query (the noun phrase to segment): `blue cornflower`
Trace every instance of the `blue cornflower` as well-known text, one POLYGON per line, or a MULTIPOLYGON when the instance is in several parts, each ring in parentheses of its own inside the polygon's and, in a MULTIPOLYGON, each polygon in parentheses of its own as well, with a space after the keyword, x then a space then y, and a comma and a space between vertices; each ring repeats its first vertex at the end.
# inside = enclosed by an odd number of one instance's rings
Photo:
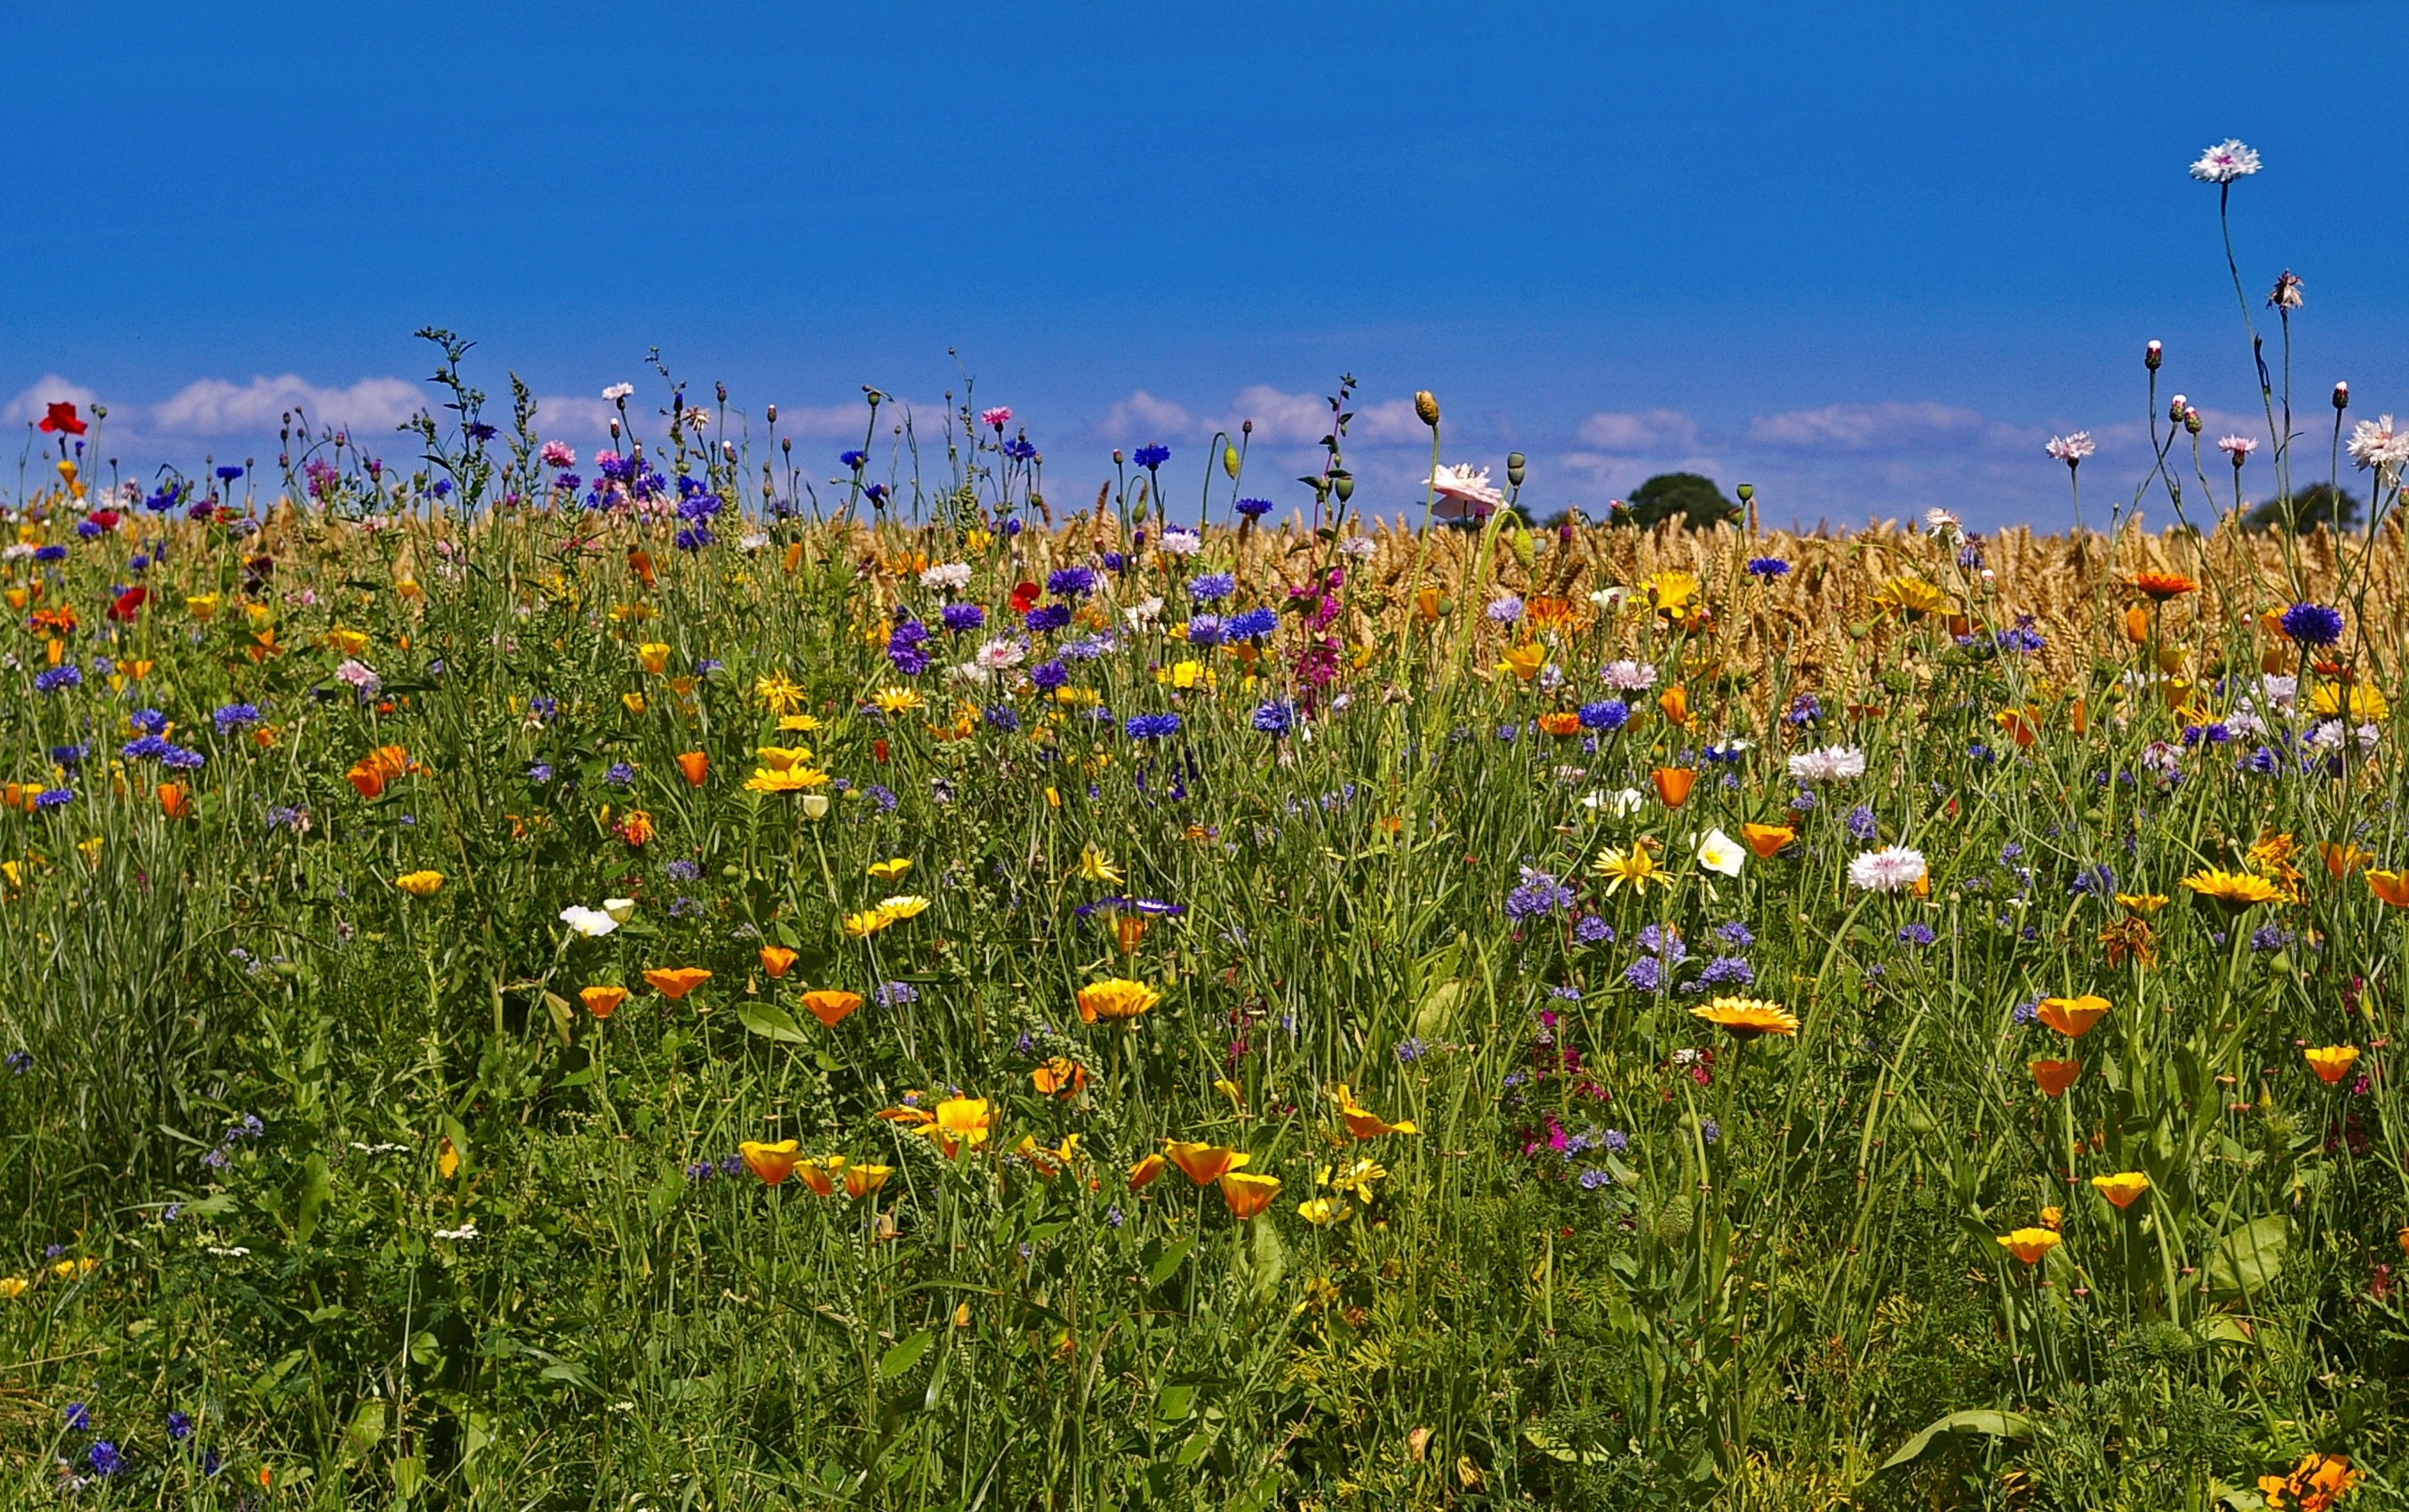
POLYGON ((89 1430, 91 1418, 88 1406, 80 1402, 70 1402, 64 1410, 65 1428, 73 1433, 81 1433, 89 1430))
POLYGON ((65 688, 80 686, 83 680, 81 670, 70 662, 43 670, 36 676, 34 684, 36 690, 47 694, 65 688))
POLYGON ((1251 519, 1260 517, 1271 511, 1275 507, 1272 500, 1249 497, 1237 500, 1234 506, 1235 511, 1241 515, 1251 519))
POLYGON ((1294 713, 1291 705, 1277 700, 1264 702, 1251 715, 1252 727, 1259 732, 1275 736, 1285 735, 1293 727, 1294 713))
POLYGON ((982 717, 988 727, 1008 732, 1017 730, 1020 727, 1019 717, 1014 710, 1004 705, 990 705, 984 710, 982 717))
POLYGON ((1073 619, 1072 612, 1067 605, 1054 604, 1032 609, 1025 614, 1023 623, 1026 629, 1031 634, 1043 634, 1067 627, 1073 619))
POLYGON ((45 789, 36 794, 35 801, 37 809, 47 810, 59 808, 72 801, 76 795, 74 789, 60 787, 45 789))
POLYGON ((153 709, 137 711, 129 719, 129 725, 142 734, 154 736, 163 733, 168 723, 166 716, 160 711, 153 709))
POLYGON ((1788 574, 1791 570, 1791 564, 1782 558, 1771 556, 1763 556, 1751 559, 1746 565, 1746 569, 1751 575, 1768 580, 1788 574))
POLYGON ((1191 646, 1209 647, 1220 644, 1227 634, 1227 624, 1219 616, 1209 614, 1198 614, 1190 621, 1187 628, 1187 641, 1191 646))
POLYGON ((36 562, 51 563, 65 560, 68 554, 67 550, 64 545, 54 544, 47 544, 38 548, 34 554, 36 562))
POLYGON ((1134 449, 1132 459, 1137 466, 1150 470, 1158 468, 1169 459, 1171 454, 1168 447, 1156 443, 1151 443, 1134 449))
POLYGON ((2279 621, 2283 634, 2302 646, 2320 647, 2331 645, 2339 640, 2344 630, 2344 616, 2340 609, 2308 602, 2295 604, 2284 612, 2279 621))
POLYGON ((1230 596, 1235 589, 1234 576, 1226 572, 1215 572, 1198 575, 1190 580, 1188 586, 1190 598, 1198 603, 1209 603, 1230 596))
POLYGON ((167 1435, 172 1442, 180 1442, 190 1437, 194 1430, 193 1420, 188 1415, 180 1411, 172 1410, 166 1415, 166 1427, 167 1435))
POLYGON ((1582 727, 1593 730, 1608 732, 1622 729, 1631 716, 1628 706, 1621 699, 1607 699, 1584 703, 1578 711, 1579 721, 1582 727))
POLYGON ((892 813, 899 805, 898 796, 882 785, 871 784, 862 790, 884 813, 892 813))
POLYGON ((30 1072, 34 1063, 29 1052, 21 1049, 8 1052, 5 1061, 7 1068, 12 1074, 22 1076, 30 1072))
POLYGON ((1093 592, 1095 584, 1095 574, 1092 569, 1085 567, 1070 567, 1049 572, 1046 583, 1047 592, 1059 598, 1080 598, 1093 592))
POLYGON ((1125 722, 1124 730, 1130 738, 1137 740, 1154 740, 1166 738, 1178 732, 1181 727, 1180 716, 1175 713, 1132 715, 1125 722))
POLYGON ((1258 639, 1269 635, 1277 628, 1277 619, 1276 612, 1268 608, 1259 607, 1243 612, 1230 618, 1225 626, 1229 638, 1234 641, 1258 639))
POLYGON ((985 610, 980 605, 964 603, 949 603, 940 611, 940 621, 945 630, 952 633, 960 634, 977 630, 984 626, 986 619, 985 610))
POLYGON ((635 780, 635 770, 627 762, 614 762, 606 770, 603 780, 608 786, 623 788, 632 785, 635 780))
POLYGON ((114 1443, 104 1440, 94 1443, 87 1452, 87 1462, 94 1475, 105 1477, 116 1475, 123 1465, 121 1452, 114 1443))
POLYGON ((1869 807, 1861 804, 1853 808, 1845 817, 1845 827, 1852 836, 1860 841, 1870 841, 1877 837, 1879 830, 1877 817, 1869 807))
POLYGON ((915 986, 903 982, 887 982, 877 986, 872 994, 873 1000, 884 1006, 894 1007, 906 1005, 917 1001, 919 995, 915 986))
POLYGON ((1394 1046, 1394 1055, 1399 1062, 1408 1064, 1418 1061, 1427 1053, 1428 1047, 1426 1043, 1418 1037, 1409 1037, 1394 1046))
POLYGON ((1062 687, 1068 682, 1069 674, 1067 668, 1058 659, 1050 659, 1033 667, 1029 675, 1033 685, 1041 691, 1051 692, 1062 687))
POLYGON ((1900 943, 1914 946, 1927 946, 1933 943, 1937 937, 1934 931, 1927 926, 1918 922, 1905 925, 1897 930, 1897 939, 1900 943))
POLYGON ((858 471, 866 465, 868 458, 866 453, 858 450, 849 450, 840 454, 840 464, 851 470, 858 471))
POLYGON ((1525 603, 1520 597, 1508 594, 1493 600, 1485 606, 1484 614, 1490 621, 1503 625, 1510 625, 1519 622, 1525 613, 1525 603))
POLYGON ((213 712, 212 719, 218 732, 223 737, 242 727, 257 723, 261 718, 261 713, 253 703, 242 702, 223 706, 213 712))

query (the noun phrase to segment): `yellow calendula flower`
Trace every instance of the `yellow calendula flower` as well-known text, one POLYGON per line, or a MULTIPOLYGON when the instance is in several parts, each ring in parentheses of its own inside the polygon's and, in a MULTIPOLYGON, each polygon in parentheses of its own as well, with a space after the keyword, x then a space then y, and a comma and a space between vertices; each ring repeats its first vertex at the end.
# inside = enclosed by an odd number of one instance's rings
POLYGON ((2310 702, 2312 713, 2330 717, 2342 714, 2346 707, 2349 720, 2359 725, 2384 720, 2388 715, 2388 704, 2382 693, 2372 685, 2354 684, 2345 689, 2333 683, 2323 683, 2312 691, 2310 702))
POLYGON ((1887 581, 1875 596, 1875 604, 1885 612, 1911 620, 1941 611, 1947 607, 1948 599, 1944 592, 1933 584, 1914 576, 1899 576, 1887 581))
POLYGON ((0 1276, 0 1300, 15 1300, 32 1289, 33 1282, 22 1276, 0 1276))
POLYGON ((926 709, 926 701, 917 690, 909 687, 883 686, 873 693, 872 702, 883 713, 889 715, 926 709))
POLYGON ((1352 1195, 1358 1202, 1369 1207, 1375 1200, 1374 1183, 1385 1178, 1389 1173, 1385 1167, 1367 1158, 1360 1158, 1343 1166, 1328 1165, 1321 1167, 1317 1175, 1317 1185, 1339 1193, 1352 1195))
POLYGON ((2280 900, 2285 895, 2283 889, 2266 878, 2254 872, 2231 872, 2209 867, 2182 879, 2184 886, 2205 900, 2216 903, 2231 913, 2238 914, 2257 905, 2280 900))
POLYGON ((925 897, 914 895, 895 895, 881 900, 876 906, 876 912, 890 923, 902 922, 917 916, 930 907, 930 900, 925 897))
POLYGON ((1800 1021, 1779 1003, 1748 998, 1720 997, 1707 1004, 1691 1009, 1693 1015, 1724 1030, 1732 1038, 1744 1042, 1767 1034, 1787 1037, 1796 1036, 1800 1021))
POLYGON ((824 727, 824 722, 815 715, 807 713, 789 713, 779 716, 778 725, 779 731, 807 733, 816 731, 824 727))
POLYGON ((443 873, 429 870, 420 870, 402 874, 396 879, 397 887, 414 897, 428 898, 440 889, 445 880, 443 873))
POLYGON ((1091 842, 1084 844, 1078 865, 1078 872, 1082 879, 1092 883, 1120 885, 1125 882, 1124 874, 1109 857, 1091 842))
POLYGON ((804 689, 781 670, 756 677, 754 692, 768 712, 779 715, 790 714, 800 709, 806 700, 804 689))
POLYGON ((1081 986, 1076 995, 1078 1010, 1083 1023, 1121 1022, 1144 1015, 1161 1001, 1161 993, 1145 983, 1124 978, 1108 978, 1081 986))
POLYGON ((873 863, 866 869, 866 874, 872 879, 883 881, 899 880, 912 870, 914 863, 908 858, 896 857, 873 863))
POLYGON ((1651 575, 1642 584, 1643 591, 1652 608, 1661 613, 1679 618, 1687 614, 1702 585, 1695 574, 1683 570, 1666 570, 1651 575))
POLYGON ((744 784, 745 790, 773 794, 800 793, 827 785, 831 781, 829 774, 817 769, 799 765, 781 768, 759 768, 744 784))
POLYGON ((842 931, 851 938, 866 938, 886 929, 895 921, 875 908, 845 914, 841 921, 842 931))

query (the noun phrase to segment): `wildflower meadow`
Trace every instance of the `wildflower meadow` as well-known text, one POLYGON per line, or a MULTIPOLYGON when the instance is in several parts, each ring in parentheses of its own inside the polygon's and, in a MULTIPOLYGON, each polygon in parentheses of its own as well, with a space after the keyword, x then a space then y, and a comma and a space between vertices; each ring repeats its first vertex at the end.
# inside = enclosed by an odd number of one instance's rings
MULTIPOLYGON (((398 434, 351 434, 294 411, 261 461, 120 477, 103 407, 56 402, 28 429, 9 505, 0 674, 0 1502, 11 1506, 626 1508, 2377 1507, 2409 1505, 2409 1109, 2387 1068, 2403 1018, 2409 558, 2397 507, 2409 439, 2344 387, 2289 387, 2299 281, 2244 291, 2268 428, 2218 441, 2178 384, 2231 387, 2232 354, 2134 353, 2147 476, 2103 478, 2082 433, 2031 458, 2069 482, 2075 531, 1969 533, 1954 515, 1812 536, 1760 529, 1753 495, 1710 525, 1540 516, 1521 498, 1525 459, 1459 457, 1441 396, 1418 396, 1432 475, 1412 499, 1359 497, 1349 458, 1353 380, 1334 383, 1319 469, 1268 477, 1243 425, 1201 448, 1131 436, 1100 493, 967 382, 933 414, 864 390, 858 445, 797 443, 774 410, 660 367, 610 390, 611 445, 575 448, 464 338, 430 329, 428 408, 398 434), (2371 492, 2363 523, 2248 514, 2345 482, 2371 492)), ((2258 158, 2236 141, 2191 168, 2239 216, 2258 158)))

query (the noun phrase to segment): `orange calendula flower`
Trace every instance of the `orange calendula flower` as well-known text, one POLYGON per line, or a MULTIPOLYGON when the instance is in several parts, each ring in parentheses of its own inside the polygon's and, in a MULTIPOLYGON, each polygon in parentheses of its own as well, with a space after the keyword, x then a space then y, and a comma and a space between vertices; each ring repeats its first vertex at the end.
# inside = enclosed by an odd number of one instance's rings
POLYGON ((2371 893, 2387 906, 2398 909, 2409 909, 2409 871, 2370 870, 2362 874, 2371 893))
POLYGON ((1251 1156, 1223 1145, 1165 1139, 1164 1154, 1198 1186, 1212 1184, 1226 1174, 1250 1163, 1251 1156))
POLYGON ((2053 1230, 2043 1227, 2026 1227, 1995 1238, 1998 1244, 2028 1266, 2037 1263, 2062 1243, 2061 1236, 2053 1230))
POLYGON ((1088 1074, 1086 1068, 1064 1057, 1055 1057, 1036 1067, 1030 1073, 1032 1086, 1041 1095, 1072 1097, 1087 1086, 1088 1074))
POLYGON ((2362 1052, 2352 1044, 2304 1048, 2303 1057, 2310 1069, 2327 1085, 2337 1084, 2348 1075, 2362 1052))
POLYGON ((403 873, 396 879, 396 886, 401 890, 416 898, 428 898, 440 889, 445 880, 442 872, 427 870, 421 870, 403 873))
POLYGON ((1244 1171, 1230 1171, 1218 1179, 1219 1190, 1233 1217, 1241 1221, 1251 1219, 1270 1207, 1280 1192, 1282 1184, 1277 1178, 1244 1171))
POLYGON ((762 971, 772 979, 782 979, 799 958, 798 952, 788 948, 766 944, 759 949, 758 956, 762 971))
POLYGON ((826 1028, 832 1029, 861 1006, 864 1000, 861 995, 848 990, 829 988, 817 988, 803 993, 801 1000, 806 1010, 826 1028))
POLYGON ((2178 573, 2142 572, 2134 575, 2129 581, 2130 589, 2159 604, 2196 592, 2200 586, 2194 580, 2178 573))
POLYGON ((707 754, 698 751, 690 751, 677 755, 675 762, 688 785, 699 788, 704 785, 708 778, 709 763, 707 754))
POLYGON ((1081 986, 1076 996, 1080 1018, 1086 1023, 1127 1021, 1146 1014, 1161 1001, 1161 993, 1145 983, 1120 978, 1109 978, 1081 986))
POLYGON ((2029 1062, 2029 1070, 2036 1084, 2044 1094, 2053 1099, 2059 1097, 2078 1079, 2082 1067, 2080 1060, 2041 1058, 2029 1062))
POLYGON ((580 998, 583 1004, 593 1017, 599 1020, 608 1019, 628 995, 628 988, 614 985, 599 985, 585 986, 580 990, 580 998))
POLYGON ((647 811, 631 810, 627 812, 613 828, 613 833, 630 847, 640 849, 649 842, 656 831, 654 822, 647 811))
POLYGON ((1692 1015, 1723 1029, 1735 1039, 1744 1042, 1767 1034, 1786 1037, 1795 1036, 1801 1021, 1777 1002, 1737 997, 1718 997, 1709 1003, 1691 1009, 1692 1015))
POLYGON ((2039 1021, 2071 1040, 2081 1039, 2111 1010, 2112 1004, 2105 999, 2087 994, 2072 998, 2048 998, 2041 1001, 2035 1013, 2039 1021))
POLYGON ((1351 1135, 1359 1141, 1396 1133, 1418 1135, 1421 1131, 1416 1124, 1408 1120, 1387 1121, 1360 1105, 1348 1085, 1340 1084, 1331 1088, 1331 1095, 1337 1103, 1341 1118, 1351 1135))
POLYGON ((789 1139, 774 1143, 748 1141, 740 1143, 740 1153, 746 1165, 760 1180, 772 1187, 781 1185, 792 1175, 799 1162, 799 1141, 789 1139))
POLYGON ((1794 827, 1752 823, 1742 823, 1740 839, 1759 860, 1770 860, 1796 839, 1796 832, 1794 827))
POLYGON ((1679 808, 1684 803, 1695 782, 1696 770, 1690 768, 1658 768, 1652 770, 1651 782, 1661 801, 1668 808, 1679 808))
POLYGON ((1537 715, 1536 726, 1543 733, 1561 739, 1580 735, 1581 727, 1578 713, 1567 711, 1553 711, 1537 715))
POLYGON ((713 972, 706 969, 687 967, 668 969, 647 969, 643 974, 645 982, 663 996, 672 1001, 681 1000, 712 977, 713 972))
POLYGON ((2126 1172, 2109 1175, 2097 1175, 2090 1178, 2090 1184, 2119 1211, 2128 1208, 2150 1188, 2151 1183, 2146 1174, 2139 1172, 2126 1172))

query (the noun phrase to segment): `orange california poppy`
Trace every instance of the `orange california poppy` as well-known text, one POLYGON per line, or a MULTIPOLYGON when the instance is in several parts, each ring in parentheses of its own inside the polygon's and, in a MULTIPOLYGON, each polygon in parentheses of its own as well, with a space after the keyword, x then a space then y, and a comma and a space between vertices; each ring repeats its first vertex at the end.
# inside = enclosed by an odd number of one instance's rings
POLYGON ((840 1155, 797 1161, 794 1172, 815 1194, 823 1197, 831 1197, 846 1164, 846 1159, 840 1155))
POLYGON ((685 967, 668 969, 647 969, 643 974, 647 984, 671 1001, 681 1000, 712 977, 713 973, 707 969, 685 967))
POLYGON ((1037 1067, 1030 1073, 1032 1085, 1042 1095, 1072 1097, 1087 1085, 1088 1073, 1085 1067, 1064 1057, 1054 1057, 1037 1067))
POLYGON ((2348 842, 2320 842, 2317 847, 2318 853, 2330 876, 2340 881, 2373 858, 2372 854, 2348 842))
POLYGON ((1685 687, 1678 684, 1666 689, 1657 699, 1658 706, 1667 721, 1678 727, 1686 727, 1690 718, 1689 701, 1685 687))
POLYGON ((772 979, 782 979, 799 958, 796 951, 782 946, 765 945, 759 949, 758 956, 762 969, 772 979))
POLYGON ((161 783, 157 789, 157 797, 164 815, 170 819, 181 819, 191 815, 193 807, 189 789, 182 785, 175 783, 161 783))
POLYGON ((1250 1161, 1250 1156, 1228 1147, 1198 1142, 1164 1140, 1164 1154, 1199 1186, 1208 1185, 1250 1161))
POLYGON ((2348 1075, 2360 1055, 2359 1047, 2348 1045, 2333 1045, 2306 1048, 2302 1051, 2305 1062, 2320 1080, 2329 1085, 2338 1084, 2348 1075))
POLYGON ((2062 1095, 2079 1077, 2082 1063, 2078 1060, 2043 1058, 2030 1061, 2029 1069, 2035 1082, 2047 1097, 2055 1099, 2062 1095))
POLYGON ((860 994, 842 989, 820 988, 804 992, 801 996, 802 1004, 824 1027, 831 1030, 862 1005, 863 1000, 860 994))
POLYGON ((1366 1140, 1392 1133, 1420 1134, 1419 1127, 1410 1120, 1387 1121, 1359 1104, 1349 1087, 1342 1083, 1331 1088, 1331 1095, 1337 1104, 1341 1119, 1356 1140, 1366 1140))
POLYGON ((1233 1217, 1241 1221, 1250 1219, 1266 1210, 1278 1195, 1283 1185, 1277 1178, 1244 1171, 1230 1171, 1219 1178, 1219 1188, 1233 1217))
POLYGON ((678 755, 674 759, 688 786, 699 787, 704 785, 708 775, 709 762, 706 754, 697 751, 689 751, 678 755))
POLYGON ((799 1141, 789 1139, 774 1143, 748 1141, 740 1143, 740 1153, 745 1163, 758 1178, 770 1186, 780 1186, 792 1174, 799 1161, 799 1141))
POLYGON ((2079 1039, 2092 1029, 2112 1008, 2107 1000, 2090 994, 2072 998, 2046 998, 2039 1005, 2035 1015, 2039 1021, 2072 1040, 2079 1039))
POLYGON ((1997 1242, 2027 1265, 2036 1264, 2062 1242, 2060 1235, 2053 1230, 2040 1227, 2028 1227, 2016 1230, 2009 1234, 1997 1237, 1997 1242))
MULTIPOLYGON (((1140 1190, 1152 1184, 1169 1165, 1163 1154, 1148 1154, 1132 1166, 1128 1175, 1128 1185, 1132 1191, 1140 1190)), ((2404 1252, 2409 1252, 2409 1246, 2404 1246, 2404 1252)))
POLYGON ((1796 828, 1786 826, 1767 825, 1750 822, 1741 826, 1741 840, 1759 860, 1770 860, 1796 840, 1796 828))
POLYGON ((599 1020, 608 1019, 628 994, 628 988, 613 985, 597 985, 582 988, 580 992, 581 1001, 592 1016, 599 1020))
POLYGON ((1680 808, 1690 793, 1696 778, 1695 770, 1687 768, 1658 768, 1652 770, 1651 781, 1658 796, 1667 808, 1680 808))
POLYGON ((2395 909, 2409 909, 2409 873, 2402 871, 2380 871, 2372 869, 2362 873, 2370 891, 2382 902, 2395 909))

